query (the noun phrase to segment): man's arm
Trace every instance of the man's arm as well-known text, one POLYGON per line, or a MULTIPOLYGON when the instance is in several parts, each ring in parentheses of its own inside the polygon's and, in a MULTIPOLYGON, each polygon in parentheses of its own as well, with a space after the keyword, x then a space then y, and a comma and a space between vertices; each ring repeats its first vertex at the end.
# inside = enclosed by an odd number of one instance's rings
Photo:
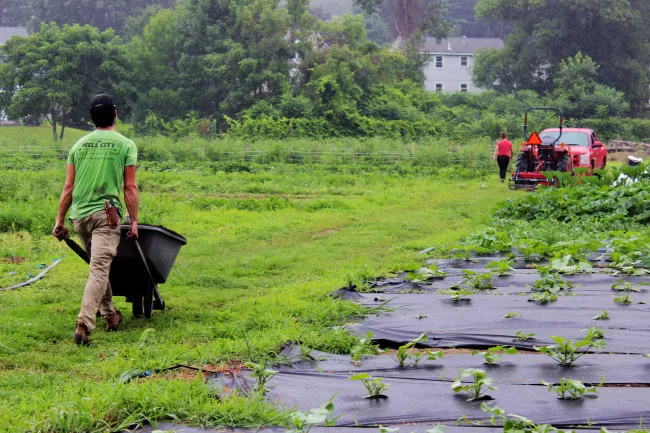
POLYGON ((52 234, 61 240, 66 235, 65 222, 65 217, 72 203, 72 196, 76 173, 74 164, 68 164, 66 170, 66 179, 63 191, 62 192, 55 222, 55 226, 52 234))
POLYGON ((131 219, 131 226, 130 231, 131 237, 138 239, 138 189, 136 181, 136 165, 126 166, 124 170, 124 197, 128 213, 131 219))

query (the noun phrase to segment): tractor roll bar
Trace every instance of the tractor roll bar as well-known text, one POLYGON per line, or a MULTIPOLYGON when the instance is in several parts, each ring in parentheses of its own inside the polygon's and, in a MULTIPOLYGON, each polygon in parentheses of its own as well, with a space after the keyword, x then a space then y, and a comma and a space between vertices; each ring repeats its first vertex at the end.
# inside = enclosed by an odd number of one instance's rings
POLYGON ((528 130, 528 114, 533 111, 553 111, 559 114, 560 121, 559 126, 560 133, 559 134, 557 140, 553 143, 554 145, 558 143, 562 135, 563 127, 563 112, 560 108, 544 107, 535 107, 527 109, 525 112, 524 129, 524 136, 527 141, 529 139, 528 130))

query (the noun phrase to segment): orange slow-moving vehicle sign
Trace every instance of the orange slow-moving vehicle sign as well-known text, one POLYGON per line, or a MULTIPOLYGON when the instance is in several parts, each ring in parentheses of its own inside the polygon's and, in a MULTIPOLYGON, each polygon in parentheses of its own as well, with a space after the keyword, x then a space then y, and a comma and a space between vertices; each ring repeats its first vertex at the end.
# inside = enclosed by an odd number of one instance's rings
POLYGON ((537 132, 533 132, 528 139, 527 144, 530 145, 541 145, 542 143, 542 141, 538 133, 537 132))

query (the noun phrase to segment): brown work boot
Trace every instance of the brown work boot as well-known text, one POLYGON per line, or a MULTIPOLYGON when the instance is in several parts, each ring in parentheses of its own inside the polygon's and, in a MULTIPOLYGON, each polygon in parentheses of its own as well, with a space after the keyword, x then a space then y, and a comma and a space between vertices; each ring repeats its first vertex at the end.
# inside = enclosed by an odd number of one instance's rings
POLYGON ((116 313, 112 315, 105 318, 107 331, 117 331, 119 327, 120 324, 122 323, 123 317, 122 313, 118 310, 116 310, 116 313))
POLYGON ((85 325, 81 323, 78 323, 75 332, 74 336, 74 340, 77 345, 89 345, 90 343, 89 335, 90 335, 85 325))

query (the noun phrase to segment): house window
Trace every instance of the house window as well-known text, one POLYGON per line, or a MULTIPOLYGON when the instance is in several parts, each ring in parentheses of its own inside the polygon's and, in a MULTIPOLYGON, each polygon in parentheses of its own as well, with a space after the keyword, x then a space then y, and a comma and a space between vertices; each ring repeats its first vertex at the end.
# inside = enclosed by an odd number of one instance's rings
POLYGON ((463 67, 468 67, 468 56, 461 56, 460 59, 460 66, 463 67))
POLYGON ((460 84, 460 91, 463 92, 468 92, 468 84, 464 83, 462 84, 460 84))
POLYGON ((436 92, 442 92, 443 90, 443 84, 441 83, 437 83, 436 82, 435 87, 436 92))
POLYGON ((436 44, 440 45, 442 42, 442 38, 436 38, 436 44))
POLYGON ((443 60, 443 56, 436 56, 435 59, 435 68, 438 69, 442 69, 444 65, 443 60))

